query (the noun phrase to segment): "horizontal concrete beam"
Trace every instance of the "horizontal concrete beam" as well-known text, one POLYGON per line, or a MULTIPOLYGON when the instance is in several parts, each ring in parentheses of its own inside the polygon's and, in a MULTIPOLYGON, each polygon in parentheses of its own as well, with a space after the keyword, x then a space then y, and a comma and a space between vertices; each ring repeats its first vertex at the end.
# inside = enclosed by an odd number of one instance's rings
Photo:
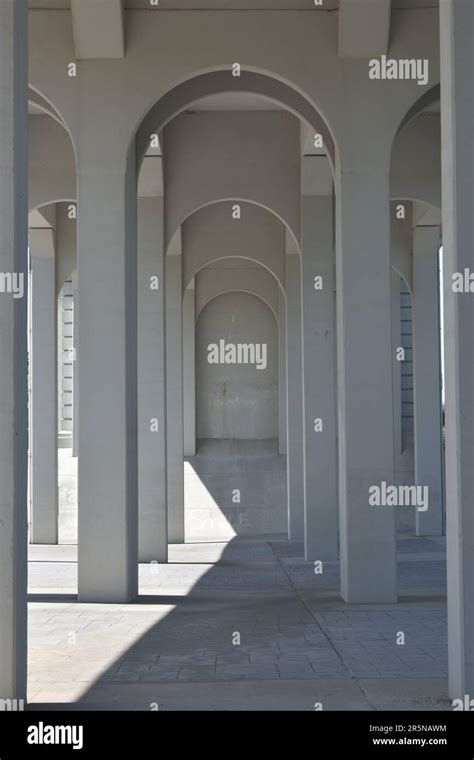
POLYGON ((77 60, 94 59, 110 59, 123 58, 125 54, 125 40, 123 4, 122 0, 71 0, 71 6, 76 56, 77 60))
POLYGON ((346 58, 369 58, 387 53, 388 49, 390 29, 391 0, 341 0, 339 10, 339 56, 346 58))

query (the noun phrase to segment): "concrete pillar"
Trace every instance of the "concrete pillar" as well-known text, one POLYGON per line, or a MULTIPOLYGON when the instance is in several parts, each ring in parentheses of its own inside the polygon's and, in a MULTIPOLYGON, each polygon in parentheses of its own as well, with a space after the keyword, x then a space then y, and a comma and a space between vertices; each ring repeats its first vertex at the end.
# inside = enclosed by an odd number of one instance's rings
POLYGON ((0 342, 1 352, 0 375, 1 400, 0 411, 0 648, 0 699, 26 699, 27 623, 27 452, 28 442, 27 419, 27 256, 28 237, 27 180, 27 0, 4 0, 0 5, 0 269, 3 274, 18 275, 17 286, 23 281, 24 291, 23 297, 14 298, 12 292, 0 292, 0 342))
POLYGON ((444 307, 446 457, 447 553, 449 688, 451 697, 463 699, 464 695, 474 695, 474 484, 474 345, 473 336, 474 314, 474 296, 472 292, 453 292, 453 275, 474 272, 474 217, 472 210, 474 168, 473 164, 474 148, 473 144, 474 116, 472 105, 472 94, 474 90, 474 70, 472 56, 472 41, 474 34, 474 4, 468 0, 446 0, 440 4, 441 55, 441 111, 443 142, 442 159, 444 307))
POLYGON ((288 479, 287 483, 288 495, 288 524, 290 540, 304 540, 304 492, 303 469, 303 420, 302 381, 302 352, 301 279, 300 258, 297 253, 286 254, 286 351, 287 373, 287 439, 288 479))
POLYGON ((165 303, 164 270, 163 199, 156 197, 138 198, 138 409, 139 421, 138 430, 139 484, 139 562, 166 562, 168 554, 167 527, 166 443, 165 366, 165 303))
POLYGON ((184 543, 184 475, 183 464, 184 454, 183 431, 183 362, 182 329, 183 308, 182 285, 182 255, 168 255, 166 259, 166 341, 167 425, 168 517, 168 543, 184 543))
POLYGON ((285 296, 281 288, 278 288, 278 311, 279 345, 278 353, 279 365, 279 455, 286 455, 287 451, 287 405, 286 376, 287 372, 286 363, 286 303, 285 296))
POLYGON ((184 456, 195 456, 196 450, 196 419, 195 396, 195 289, 194 280, 184 293, 183 304, 183 404, 184 426, 184 456))
POLYGON ((77 270, 72 273, 73 295, 73 422, 72 445, 72 456, 77 458, 78 452, 79 428, 79 372, 78 349, 79 345, 78 290, 77 284, 78 284, 77 270))
POLYGON ((32 406, 31 419, 32 480, 31 485, 32 514, 31 527, 31 542, 37 544, 56 544, 58 540, 58 467, 57 390, 57 305, 55 271, 55 234, 53 228, 30 229, 30 243, 32 275, 32 350, 30 370, 32 374, 31 399, 32 406))
POLYGON ((414 335, 414 403, 415 425, 415 469, 417 486, 428 486, 428 509, 423 511, 416 510, 416 535, 443 535, 443 475, 441 373, 438 251, 440 239, 438 226, 415 227, 413 241, 413 313, 414 335))
MULTIPOLYGON (((343 598, 350 603, 390 603, 396 601, 396 581, 394 507, 370 505, 369 500, 369 487, 393 483, 393 423, 391 346, 389 182, 387 168, 373 167, 369 173, 361 173, 355 165, 342 171, 339 166, 336 181, 337 214, 336 235, 338 363, 339 479, 341 588, 343 598)), ((359 165, 367 166, 361 155, 359 165)))
MULTIPOLYGON (((123 170, 123 155, 116 153, 113 141, 95 119, 83 128, 78 154, 78 211, 77 220, 80 372, 79 379, 79 396, 80 414, 78 472, 78 576, 79 600, 86 602, 126 602, 136 597, 138 590, 138 507, 136 319, 136 254, 133 231, 136 224, 136 187, 133 176, 123 170)), ((93 112, 93 106, 87 102, 92 87, 86 75, 81 83, 84 113, 93 112)))
POLYGON ((304 459, 305 560, 337 560, 338 551, 337 530, 337 504, 336 407, 334 376, 335 350, 335 334, 334 283, 335 273, 333 196, 302 196, 302 289, 303 313, 304 459))

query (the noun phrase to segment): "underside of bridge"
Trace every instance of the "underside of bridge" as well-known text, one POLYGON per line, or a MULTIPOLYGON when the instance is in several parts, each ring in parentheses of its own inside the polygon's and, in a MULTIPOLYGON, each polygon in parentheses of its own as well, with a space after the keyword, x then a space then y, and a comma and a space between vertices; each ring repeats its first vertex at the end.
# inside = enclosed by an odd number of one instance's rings
POLYGON ((473 335, 473 65, 474 3, 464 0, 2 0, 0 7, 0 655, 0 702, 25 698, 31 708, 150 710, 447 710, 474 690, 473 335))

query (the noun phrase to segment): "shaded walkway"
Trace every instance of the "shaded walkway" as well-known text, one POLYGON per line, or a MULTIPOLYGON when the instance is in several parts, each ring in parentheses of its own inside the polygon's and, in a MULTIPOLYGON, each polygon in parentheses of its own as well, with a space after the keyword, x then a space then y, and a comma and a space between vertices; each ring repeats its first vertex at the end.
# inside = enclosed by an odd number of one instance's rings
POLYGON ((228 543, 198 543, 170 547, 171 564, 140 566, 140 600, 134 605, 78 604, 75 600, 75 547, 31 547, 33 561, 30 572, 31 598, 39 601, 30 603, 30 660, 29 701, 39 705, 70 702, 77 708, 149 709, 156 702, 160 709, 289 709, 312 710, 318 701, 327 709, 449 709, 450 703, 444 698, 447 653, 444 590, 444 556, 442 539, 399 538, 399 605, 346 605, 337 597, 338 563, 325 563, 322 575, 315 575, 313 565, 302 558, 302 546, 279 537, 236 538, 228 543), (405 645, 396 645, 398 632, 405 632, 405 645))

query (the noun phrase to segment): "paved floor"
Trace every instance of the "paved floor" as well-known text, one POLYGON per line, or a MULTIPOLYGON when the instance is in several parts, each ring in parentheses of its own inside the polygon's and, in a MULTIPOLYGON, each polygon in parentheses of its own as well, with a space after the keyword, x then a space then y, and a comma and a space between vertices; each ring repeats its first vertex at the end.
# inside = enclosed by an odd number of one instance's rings
POLYGON ((85 709, 319 709, 450 709, 446 680, 447 661, 444 540, 401 537, 398 542, 399 605, 344 605, 338 596, 339 574, 338 563, 325 563, 322 575, 315 575, 313 564, 304 562, 301 543, 286 541, 281 535, 257 538, 238 538, 222 543, 196 543, 170 547, 169 565, 140 565, 140 599, 133 605, 78 604, 76 600, 77 567, 75 546, 30 546, 30 620, 29 699, 33 708, 46 705, 85 709))

